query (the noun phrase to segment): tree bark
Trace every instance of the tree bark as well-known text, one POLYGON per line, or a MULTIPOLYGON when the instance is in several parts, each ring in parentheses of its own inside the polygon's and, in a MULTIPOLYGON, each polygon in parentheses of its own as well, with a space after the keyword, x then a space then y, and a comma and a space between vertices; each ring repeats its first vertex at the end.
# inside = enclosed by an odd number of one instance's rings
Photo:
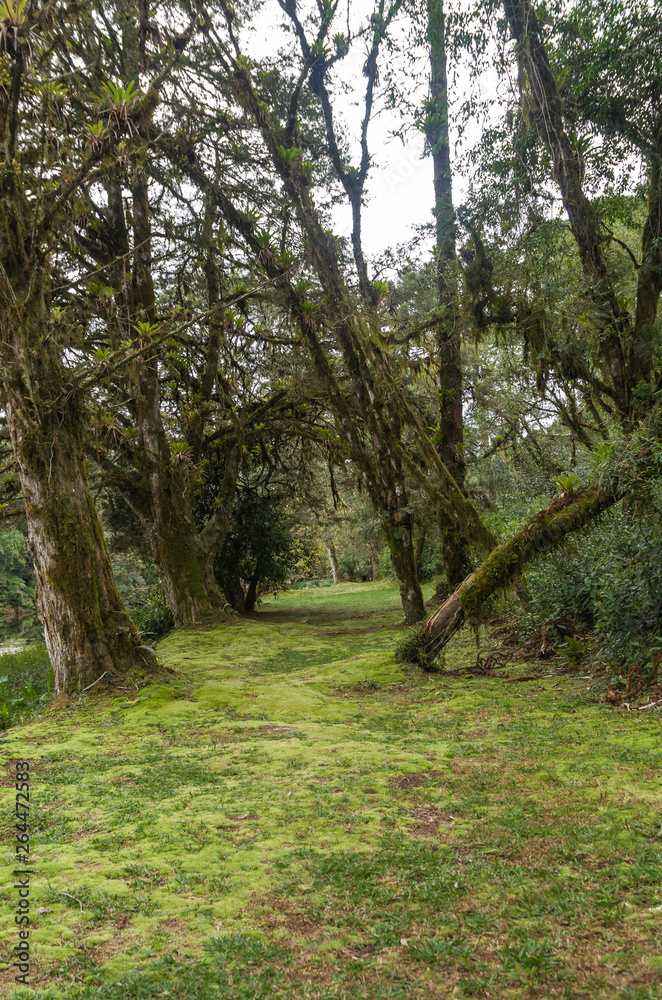
MULTIPOLYGON (((197 461, 202 457, 204 422, 200 408, 190 422, 190 440, 183 441, 184 449, 177 452, 171 447, 162 416, 158 356, 138 358, 128 370, 131 397, 128 404, 138 433, 125 446, 126 456, 140 475, 140 485, 115 473, 116 484, 143 524, 161 583, 165 600, 178 623, 188 624, 201 620, 223 605, 223 599, 213 571, 214 558, 222 542, 228 522, 222 503, 203 533, 197 530, 193 508, 197 461)), ((127 289, 122 270, 116 266, 110 268, 118 303, 118 316, 128 311, 132 323, 154 325, 156 321, 155 292, 152 271, 152 235, 148 176, 143 172, 137 172, 131 190, 132 197, 134 254, 131 287, 127 289)), ((124 58, 129 76, 139 81, 141 57, 138 29, 139 11, 133 0, 125 0, 122 25, 124 58)), ((113 180, 107 184, 109 195, 109 219, 114 234, 113 245, 124 249, 124 257, 130 252, 120 184, 113 180)), ((217 374, 220 332, 212 320, 204 388, 206 403, 214 387, 217 374)), ((218 284, 211 253, 211 221, 208 212, 205 218, 208 290, 211 308, 218 303, 218 284)), ((138 333, 138 338, 149 340, 150 333, 138 333)), ((129 335, 135 337, 138 329, 134 326, 129 335)), ((229 472, 236 469, 231 458, 229 472)))
POLYGON ((259 580, 259 574, 255 573, 251 578, 246 592, 244 604, 246 613, 251 614, 255 609, 257 598, 257 591, 259 580))
POLYGON ((418 577, 413 544, 411 524, 404 520, 399 524, 395 526, 391 524, 385 525, 384 529, 389 547, 392 564, 398 580, 401 600, 405 623, 414 624, 425 619, 426 615, 423 597, 418 577))
POLYGON ((342 575, 338 561, 334 543, 331 541, 326 541, 324 542, 333 578, 333 584, 336 585, 342 581, 342 575))
POLYGON ((648 187, 648 208, 642 236, 642 263, 638 273, 635 325, 630 364, 633 384, 650 379, 656 341, 655 326, 662 287, 662 121, 655 146, 650 155, 648 187))
POLYGON ((114 682, 136 669, 155 668, 155 656, 142 645, 135 627, 127 615, 117 588, 102 528, 85 478, 81 435, 82 419, 73 400, 56 412, 52 405, 46 419, 39 421, 28 411, 19 394, 5 393, 5 410, 25 502, 29 542, 37 585, 37 603, 54 674, 56 693, 80 692, 106 672, 114 682))

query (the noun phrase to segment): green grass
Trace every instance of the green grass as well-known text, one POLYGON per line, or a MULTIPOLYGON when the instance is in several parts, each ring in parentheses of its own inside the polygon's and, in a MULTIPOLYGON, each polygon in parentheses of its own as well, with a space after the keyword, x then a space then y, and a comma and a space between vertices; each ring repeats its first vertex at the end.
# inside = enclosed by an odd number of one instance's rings
MULTIPOLYGON (((540 665, 538 680, 524 684, 466 674, 476 658, 472 634, 461 632, 447 655, 447 673, 429 676, 394 663, 393 648, 404 633, 394 585, 359 584, 286 594, 265 604, 259 618, 225 627, 174 630, 158 647, 174 680, 110 699, 55 704, 47 714, 3 735, 4 762, 30 757, 33 775, 32 832, 38 875, 33 877, 33 993, 20 990, 14 995, 47 998, 181 998, 363 1000, 454 997, 625 1000, 662 998, 658 944, 662 921, 662 851, 659 784, 662 762, 659 713, 614 711, 599 701, 590 681, 540 665)), ((0 995, 12 995, 11 949, 16 940, 8 881, 2 890, 0 995)), ((4 787, 2 797, 6 861, 12 858, 12 789, 4 787)))

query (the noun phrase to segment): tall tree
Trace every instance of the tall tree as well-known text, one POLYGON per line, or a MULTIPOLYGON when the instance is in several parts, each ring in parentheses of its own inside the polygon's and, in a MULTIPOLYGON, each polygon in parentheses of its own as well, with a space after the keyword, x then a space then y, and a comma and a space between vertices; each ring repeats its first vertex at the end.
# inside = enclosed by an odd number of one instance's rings
POLYGON ((85 409, 79 370, 80 334, 68 324, 65 292, 76 283, 66 279, 65 265, 78 196, 85 186, 98 180, 126 130, 140 131, 149 119, 167 68, 131 106, 130 121, 125 92, 108 85, 103 90, 98 74, 90 76, 70 44, 71 33, 92 41, 97 53, 105 51, 94 17, 74 3, 57 12, 48 6, 35 13, 32 7, 8 1, 1 14, 2 52, 0 56, 5 83, 0 106, 0 135, 2 139, 2 214, 0 234, 0 388, 26 508, 30 546, 37 583, 37 598, 58 691, 81 690, 106 672, 112 677, 154 662, 125 612, 115 583, 101 526, 88 488, 84 463, 85 409))
MULTIPOLYGON (((250 59, 242 52, 234 26, 235 14, 223 4, 227 35, 223 39, 207 15, 208 36, 221 72, 232 81, 237 102, 259 131, 299 227, 318 288, 315 292, 309 284, 293 282, 283 273, 286 296, 336 420, 336 424, 382 524, 399 584, 406 621, 420 620, 425 614, 416 568, 408 490, 409 476, 423 480, 438 507, 446 511, 453 525, 462 525, 472 539, 489 547, 495 542, 441 460, 399 386, 399 377, 387 357, 382 332, 382 301, 385 285, 369 281, 360 239, 360 213, 370 161, 367 134, 378 71, 378 57, 389 24, 401 5, 378 3, 367 28, 369 47, 364 72, 367 79, 364 116, 361 128, 359 167, 350 166, 342 152, 327 77, 333 65, 346 54, 350 39, 343 34, 334 36, 333 50, 327 43, 335 11, 331 5, 322 5, 315 39, 310 41, 295 5, 286 0, 280 4, 292 24, 300 49, 298 78, 292 82, 288 98, 279 105, 269 104, 262 82, 267 74, 253 73, 250 59), (336 242, 324 226, 311 191, 312 164, 304 161, 305 130, 299 113, 306 82, 323 109, 330 163, 352 207, 352 247, 359 291, 358 299, 344 276, 345 267, 336 242), (342 357, 345 371, 339 379, 336 356, 342 357), (330 336, 335 347, 331 352, 326 342, 330 336)), ((270 246, 262 246, 245 219, 243 229, 248 244, 255 246, 266 268, 274 267, 277 258, 270 246)), ((226 203, 222 210, 228 218, 242 215, 226 203)), ((243 230, 240 216, 236 227, 243 230)))
MULTIPOLYGON (((557 187, 568 222, 581 275, 574 275, 583 327, 594 335, 564 342, 562 321, 529 290, 503 311, 505 323, 515 321, 535 350, 545 357, 548 377, 558 376, 558 387, 567 386, 566 400, 561 402, 569 425, 582 432, 573 401, 574 386, 583 386, 597 432, 606 434, 595 409, 600 407, 628 438, 627 459, 603 469, 599 478, 582 490, 571 487, 498 549, 461 585, 412 642, 408 654, 428 665, 467 615, 478 618, 491 595, 514 581, 532 558, 562 544, 569 533, 583 527, 627 493, 629 483, 660 476, 655 456, 661 428, 656 393, 660 384, 658 311, 662 284, 662 195, 662 91, 656 81, 662 68, 658 47, 650 41, 659 37, 659 20, 614 0, 607 11, 588 0, 572 8, 584 23, 582 32, 574 34, 572 21, 558 28, 547 18, 543 23, 528 0, 504 3, 505 23, 513 38, 523 122, 542 152, 526 179, 529 192, 535 179, 557 187), (593 153, 601 170, 599 179, 616 176, 618 166, 605 158, 615 152, 623 159, 640 153, 646 174, 647 200, 640 210, 641 258, 610 228, 606 211, 613 198, 590 196, 587 136, 577 135, 577 126, 604 139, 602 156, 593 153), (655 65, 658 76, 653 81, 633 63, 616 61, 614 37, 640 36, 646 66, 655 65), (625 268, 635 269, 629 299, 623 293, 625 268), (591 37, 593 46, 580 54, 574 38, 591 37)), ((496 301, 483 246, 475 248, 484 254, 480 293, 487 308, 496 301)), ((543 224, 530 203, 528 226, 535 232, 543 224)), ((529 143, 527 168, 535 161, 529 143)), ((496 321, 496 315, 488 310, 487 323, 496 321)), ((514 160, 523 155, 521 145, 514 160)))
MULTIPOLYGON (((461 352, 461 326, 457 297, 457 262, 450 151, 448 78, 447 73, 446 22, 443 0, 427 0, 427 39, 430 61, 430 96, 426 104, 424 124, 426 138, 432 158, 435 201, 436 264, 439 312, 435 327, 440 408, 438 433, 440 457, 460 489, 464 490, 466 471, 463 428, 463 382, 461 352)), ((464 579, 470 567, 467 542, 460 529, 444 516, 441 523, 443 556, 448 585, 452 590, 464 579)))

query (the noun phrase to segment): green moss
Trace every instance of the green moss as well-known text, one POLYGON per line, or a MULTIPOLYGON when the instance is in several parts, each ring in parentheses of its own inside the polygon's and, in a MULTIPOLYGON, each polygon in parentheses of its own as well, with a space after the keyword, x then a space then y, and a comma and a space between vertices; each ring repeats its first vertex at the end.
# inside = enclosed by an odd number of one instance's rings
POLYGON ((506 543, 493 550, 487 558, 475 572, 471 583, 459 597, 460 605, 469 618, 478 619, 485 601, 495 594, 511 585, 524 567, 535 557, 551 550, 559 545, 569 533, 579 530, 596 517, 613 502, 613 497, 598 488, 571 491, 558 498, 521 529, 506 543))
MULTIPOLYGON (((158 647, 164 662, 179 672, 174 680, 108 700, 72 702, 6 734, 1 745, 6 764, 27 755, 32 762, 31 825, 37 873, 32 884, 36 994, 46 1000, 48 983, 67 1000, 139 1000, 219 997, 223 1000, 297 1000, 308 995, 426 1000, 472 989, 527 1000, 534 970, 540 995, 561 995, 569 981, 577 996, 608 1000, 656 975, 649 962, 658 937, 662 866, 656 781, 662 764, 659 719, 646 712, 621 716, 594 701, 582 678, 543 675, 532 685, 503 684, 498 677, 426 676, 397 666, 390 650, 401 633, 397 588, 386 583, 282 594, 253 622, 172 632, 158 647), (619 961, 603 979, 606 940, 619 961)), ((9 886, 3 887, 0 914, 0 957, 8 961, 15 937, 9 886)), ((472 637, 461 633, 448 648, 448 666, 458 671, 474 662, 472 637)), ((12 853, 13 789, 0 789, 7 863, 12 853)))

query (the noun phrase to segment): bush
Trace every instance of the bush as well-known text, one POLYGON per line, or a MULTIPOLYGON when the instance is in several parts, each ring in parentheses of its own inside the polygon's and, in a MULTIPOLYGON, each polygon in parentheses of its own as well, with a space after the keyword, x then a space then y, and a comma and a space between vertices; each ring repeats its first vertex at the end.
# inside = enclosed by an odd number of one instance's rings
POLYGON ((0 655, 0 730, 6 729, 11 725, 23 720, 40 709, 51 700, 53 693, 53 674, 46 646, 41 643, 32 643, 19 650, 0 655))
POLYGON ((580 632, 593 632, 596 639, 593 650, 610 663, 628 668, 636 664, 643 667, 662 646, 662 517, 658 503, 654 503, 643 513, 633 515, 618 508, 611 509, 593 528, 566 545, 565 549, 542 559, 529 570, 526 577, 531 596, 531 606, 519 618, 516 627, 521 639, 547 626, 561 639, 564 635, 563 622, 574 624, 580 632))
POLYGON ((232 513, 232 520, 221 550, 215 561, 214 570, 218 582, 231 606, 241 613, 253 611, 260 586, 268 585, 277 586, 295 569, 298 554, 294 531, 294 521, 283 498, 246 488, 238 493, 232 513))
POLYGON ((136 626, 140 635, 147 644, 153 642, 167 634, 174 626, 175 622, 173 613, 165 602, 160 586, 150 588, 148 601, 127 609, 131 619, 136 626))

